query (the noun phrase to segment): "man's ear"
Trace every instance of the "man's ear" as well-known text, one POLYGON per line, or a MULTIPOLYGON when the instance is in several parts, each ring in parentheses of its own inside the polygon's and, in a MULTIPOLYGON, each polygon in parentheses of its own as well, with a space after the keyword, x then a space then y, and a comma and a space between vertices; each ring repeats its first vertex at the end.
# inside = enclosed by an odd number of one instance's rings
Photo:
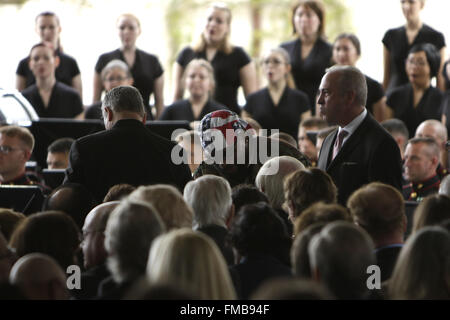
POLYGON ((60 64, 60 60, 59 56, 56 55, 54 58, 55 62, 55 68, 57 68, 60 64))
POLYGON ((114 116, 112 110, 111 111, 110 107, 104 107, 105 113, 104 111, 105 115, 104 113, 105 118, 109 121, 112 121, 114 116))
POLYGON ((230 227, 235 215, 235 206, 236 205, 232 204, 230 209, 229 214, 226 220, 226 222, 227 228, 231 228, 230 227))

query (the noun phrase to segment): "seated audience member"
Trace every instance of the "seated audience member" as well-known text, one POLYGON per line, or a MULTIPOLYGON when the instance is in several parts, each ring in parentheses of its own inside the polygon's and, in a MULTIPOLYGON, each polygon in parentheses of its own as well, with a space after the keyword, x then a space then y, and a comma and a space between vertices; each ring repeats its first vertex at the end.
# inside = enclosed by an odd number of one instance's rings
POLYGON ((205 115, 211 112, 228 108, 212 99, 215 86, 214 73, 213 68, 207 60, 201 59, 193 59, 186 67, 183 78, 184 87, 189 91, 189 98, 187 99, 175 101, 172 105, 165 107, 159 119, 160 120, 185 120, 190 122, 192 127, 195 127, 194 123, 201 120, 205 115))
POLYGON ((399 254, 403 246, 404 238, 404 234, 406 230, 407 220, 405 213, 405 207, 402 195, 399 191, 391 186, 384 184, 375 182, 367 185, 354 192, 348 200, 347 205, 355 223, 367 231, 374 243, 377 263, 381 271, 381 282, 390 278, 399 254))
POLYGON ((187 131, 177 136, 175 140, 178 144, 180 146, 185 150, 187 163, 190 169, 192 174, 194 173, 203 160, 203 152, 199 136, 194 130, 190 130, 192 131, 187 131))
POLYGON ((308 279, 312 279, 312 275, 309 256, 308 251, 308 247, 311 240, 316 234, 320 233, 322 229, 326 226, 328 222, 319 222, 311 225, 307 227, 296 235, 291 248, 290 254, 292 265, 292 271, 294 275, 298 278, 308 279))
POLYGON ((107 261, 107 266, 112 276, 102 281, 99 286, 98 294, 98 298, 103 299, 121 299, 125 293, 136 280, 145 275, 146 266, 151 245, 154 239, 165 231, 164 225, 155 209, 148 204, 141 202, 136 202, 124 200, 117 206, 111 214, 106 225, 105 236, 105 248, 108 254, 107 261))
POLYGON ((445 176, 441 182, 439 190, 439 194, 446 195, 449 197, 450 197, 450 175, 445 176))
POLYGON ((289 134, 282 132, 277 132, 279 133, 274 133, 270 135, 270 138, 281 140, 285 142, 298 149, 297 141, 296 141, 294 137, 289 134))
POLYGON ((409 140, 409 133, 407 128, 405 124, 402 120, 393 118, 394 119, 388 119, 381 122, 381 126, 387 131, 389 132, 396 142, 399 148, 401 155, 402 161, 404 158, 404 154, 408 140, 409 140))
POLYGON ((283 187, 285 198, 285 205, 288 211, 290 220, 293 222, 301 215, 303 211, 313 204, 320 201, 327 203, 336 203, 337 199, 337 189, 330 176, 323 171, 317 168, 308 168, 310 169, 297 170, 285 178, 283 187))
POLYGON ((232 188, 241 183, 254 184, 257 173, 265 161, 275 156, 291 156, 297 159, 306 166, 310 165, 309 159, 294 147, 283 141, 260 136, 254 136, 254 132, 247 122, 238 117, 237 114, 227 110, 220 110, 206 115, 202 120, 198 128, 201 142, 204 153, 204 159, 194 174, 194 178, 207 174, 211 174, 221 176, 228 180, 232 188), (247 142, 243 143, 244 137, 247 142))
POLYGON ((307 95, 302 91, 296 89, 291 73, 290 57, 287 51, 281 47, 277 47, 270 50, 262 57, 262 72, 267 81, 268 86, 251 94, 246 97, 246 104, 243 109, 242 114, 253 118, 261 124, 262 128, 267 130, 272 134, 275 130, 287 133, 294 137, 298 137, 298 126, 301 121, 311 116, 311 106, 307 95))
POLYGON ((291 242, 289 235, 283 222, 272 208, 263 202, 242 207, 232 225, 230 232, 230 237, 232 244, 238 255, 236 260, 238 263, 230 269, 232 273, 239 299, 248 299, 255 290, 264 282, 269 279, 277 277, 288 277, 292 276, 290 268, 289 253, 291 242))
POLYGON ((74 296, 78 299, 93 299, 97 294, 99 283, 111 275, 106 266, 107 253, 104 244, 106 224, 112 211, 118 206, 119 202, 115 201, 101 204, 92 209, 86 217, 84 224, 82 228, 83 240, 81 244, 84 266, 86 271, 81 274, 81 290, 74 290, 74 296))
POLYGON ((368 276, 367 271, 367 267, 376 263, 373 243, 369 235, 362 229, 348 222, 342 222, 340 221, 331 223, 324 227, 320 233, 314 236, 309 244, 308 249, 312 274, 314 280, 319 282, 326 286, 337 299, 354 300, 369 299, 369 290, 366 283, 368 276))
POLYGON ((174 285, 185 291, 189 294, 202 300, 231 300, 236 298, 235 290, 225 260, 213 240, 199 232, 192 231, 191 229, 184 228, 177 230, 173 230, 156 238, 153 243, 150 250, 147 266, 147 278, 151 284, 165 284, 174 285))
POLYGON ((408 143, 405 151, 404 166, 404 176, 409 182, 403 186, 403 196, 405 200, 421 202, 425 196, 439 192, 440 180, 436 172, 439 163, 440 151, 436 142, 430 138, 412 138, 408 143))
POLYGON ((35 141, 33 136, 27 128, 12 125, 0 127, 0 184, 9 185, 39 185, 43 190, 48 191, 45 187, 29 179, 26 174, 26 162, 30 159, 34 146, 35 141))
POLYGON ((294 222, 294 238, 300 234, 310 226, 317 223, 328 223, 339 220, 344 221, 352 222, 350 214, 346 208, 338 204, 332 203, 327 204, 321 201, 320 202, 316 202, 303 211, 302 211, 301 215, 296 218, 294 222))
POLYGON ((0 230, 3 234, 6 240, 9 241, 13 232, 17 228, 19 224, 23 222, 26 218, 24 214, 19 212, 16 212, 10 209, 6 209, 0 208, 0 230))
POLYGON ((52 143, 50 145, 47 150, 47 158, 46 162, 47 162, 48 169, 66 169, 69 165, 69 154, 71 146, 75 139, 69 138, 62 138, 56 140, 52 143))
POLYGON ((433 194, 425 197, 423 201, 419 204, 414 213, 413 224, 413 232, 416 232, 424 227, 429 226, 438 225, 445 220, 450 218, 450 199, 448 196, 440 194, 433 194))
POLYGON ((388 286, 389 295, 390 299, 413 300, 450 300, 450 285, 449 281, 450 275, 450 236, 449 232, 441 227, 434 226, 424 228, 410 236, 400 254, 388 286))
POLYGON ((267 195, 271 206, 284 221, 288 230, 289 234, 292 234, 292 223, 289 219, 288 213, 283 209, 283 205, 285 202, 285 194, 283 188, 283 182, 287 176, 294 172, 306 168, 301 162, 294 158, 287 156, 282 156, 273 158, 266 162, 260 169, 256 178, 255 183, 259 190, 267 195))
POLYGON ((193 228, 207 235, 213 239, 222 253, 228 265, 233 265, 235 261, 232 250, 225 241, 228 235, 228 229, 235 213, 235 209, 232 201, 230 184, 224 178, 212 175, 206 175, 188 183, 184 190, 184 198, 186 202, 192 209, 194 213, 193 218, 193 228))
POLYGON ((133 186, 128 184, 118 184, 113 186, 108 190, 108 192, 103 199, 103 203, 108 202, 115 201, 119 201, 125 198, 130 194, 137 188, 133 186))
MULTIPOLYGON (((45 42, 53 47, 60 61, 55 71, 55 76, 57 80, 77 90, 81 98, 82 95, 82 84, 80 71, 77 63, 75 59, 64 52, 60 41, 61 26, 59 17, 53 12, 49 11, 45 11, 38 14, 35 20, 36 33, 38 34, 41 42, 45 42)), ((16 71, 16 89, 21 91, 28 87, 36 82, 36 80, 29 66, 29 56, 20 61, 16 71)))
POLYGON ((11 269, 10 278, 10 283, 19 287, 23 295, 30 300, 66 300, 70 298, 67 288, 65 270, 50 256, 40 253, 30 253, 20 258, 11 269))
POLYGON ((316 282, 309 280, 284 278, 277 279, 271 279, 262 284, 252 295, 251 299, 254 300, 332 300, 334 299, 328 289, 316 282))
POLYGON ((316 141, 318 131, 327 127, 327 123, 324 119, 317 117, 311 117, 313 118, 306 119, 300 123, 299 130, 298 138, 299 150, 308 157, 311 161, 314 168, 316 166, 320 149, 321 148, 317 149, 316 142, 313 138, 314 132, 316 135, 316 141))
POLYGON ((55 75, 55 71, 58 66, 60 61, 54 49, 49 45, 45 43, 38 43, 31 48, 29 59, 29 66, 33 74, 36 79, 36 83, 28 87, 22 91, 23 96, 28 100, 33 107, 40 118, 81 118, 83 111, 82 101, 78 92, 73 88, 63 83, 56 80, 55 75))
POLYGON ((77 254, 79 249, 80 241, 80 231, 72 218, 63 212, 53 211, 46 211, 33 214, 27 217, 24 222, 20 224, 13 234, 10 241, 11 248, 15 249, 18 258, 30 253, 41 253, 49 255, 57 261, 64 271, 71 265, 78 265, 77 254))
POLYGON ((101 202, 104 198, 110 187, 120 183, 127 183, 135 186, 159 183, 172 184, 183 190, 186 183, 192 179, 189 168, 186 164, 175 164, 172 160, 172 151, 176 144, 161 137, 145 127, 146 116, 142 97, 136 88, 128 86, 119 86, 107 92, 103 101, 102 109, 106 130, 80 138, 73 143, 70 153, 70 165, 66 172, 65 182, 71 182, 83 184, 92 194, 97 202, 101 202))
POLYGON ((242 185, 235 186, 232 190, 232 198, 233 204, 235 208, 235 212, 239 212, 240 209, 245 205, 250 204, 254 204, 260 202, 269 203, 267 196, 257 188, 252 185, 240 184, 242 185))
POLYGON ((410 48, 406 62, 406 72, 408 77, 409 83, 400 86, 387 93, 386 108, 387 118, 397 118, 405 122, 410 134, 414 133, 421 122, 430 119, 441 120, 443 111, 442 109, 443 93, 437 88, 431 85, 431 80, 438 75, 439 70, 441 63, 441 57, 435 46, 430 43, 417 43, 410 48))
MULTIPOLYGON (((116 87, 121 86, 132 86, 134 81, 129 69, 128 65, 122 60, 114 59, 107 63, 105 67, 101 70, 101 80, 106 92, 107 92, 116 87)), ((85 114, 85 119, 103 119, 101 107, 103 102, 99 101, 94 103, 86 109, 85 114)), ((146 108, 147 115, 151 115, 149 107, 146 108)), ((152 119, 151 117, 148 119, 152 119)))
POLYGON ((320 152, 323 142, 327 136, 337 128, 336 126, 332 126, 330 127, 326 127, 322 129, 317 132, 316 141, 316 142, 317 158, 320 153, 320 152))
POLYGON ((175 187, 168 185, 153 185, 151 186, 141 186, 139 187, 129 195, 128 199, 134 201, 142 201, 150 204, 155 208, 163 222, 167 231, 180 228, 192 228, 193 216, 193 211, 185 201, 182 194, 175 187))
POLYGON ((439 165, 437 169, 437 172, 441 180, 448 173, 449 166, 448 161, 448 153, 446 148, 446 144, 448 137, 447 130, 445 126, 440 122, 436 120, 426 120, 420 124, 415 133, 415 137, 422 138, 431 138, 435 140, 438 145, 440 150, 440 154, 439 165))
POLYGON ((57 211, 62 211, 72 217, 81 231, 86 215, 97 205, 92 196, 89 192, 83 185, 75 183, 68 183, 58 187, 52 191, 45 201, 43 207, 44 211, 56 210, 57 211))
POLYGON ((17 258, 14 252, 8 245, 7 241, 3 235, 1 231, 0 232, 0 285, 1 285, 8 282, 10 271, 17 258))

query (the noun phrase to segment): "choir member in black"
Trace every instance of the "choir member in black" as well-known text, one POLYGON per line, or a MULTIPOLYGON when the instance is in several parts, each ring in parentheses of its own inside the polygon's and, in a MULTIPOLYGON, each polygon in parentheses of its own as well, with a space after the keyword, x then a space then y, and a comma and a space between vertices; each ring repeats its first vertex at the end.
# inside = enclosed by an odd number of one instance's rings
POLYGON ((409 79, 409 83, 396 88, 387 94, 387 106, 386 111, 388 118, 394 117, 404 121, 410 134, 412 136, 420 123, 426 120, 431 119, 442 120, 442 112, 443 93, 438 89, 431 85, 431 79, 437 76, 441 60, 439 52, 432 44, 426 43, 414 45, 409 52, 406 62, 406 71, 409 79))
POLYGON ((332 51, 332 47, 324 38, 325 12, 324 8, 321 2, 314 0, 303 0, 296 3, 292 9, 292 21, 294 33, 298 39, 284 43, 280 46, 286 49, 290 56, 292 67, 292 72, 295 82, 296 88, 303 91, 308 95, 311 107, 312 113, 315 114, 316 95, 321 79, 325 72, 325 69, 331 66, 332 51))
MULTIPOLYGON (((61 28, 59 18, 55 13, 46 11, 39 14, 35 19, 36 31, 40 38, 41 42, 46 42, 52 45, 55 49, 60 61, 55 73, 56 79, 61 82, 76 89, 82 98, 82 85, 80 71, 76 60, 72 57, 64 53, 60 41, 60 36, 61 28)), ((20 61, 16 71, 16 89, 22 91, 36 82, 35 78, 29 67, 29 56, 20 61)))
MULTIPOLYGON (((347 33, 343 33, 338 35, 333 45, 333 61, 339 65, 346 65, 355 66, 361 54, 361 48, 359 39, 353 34, 347 33)), ((385 111, 386 107, 385 100, 386 100, 383 88, 381 84, 375 80, 365 75, 368 90, 366 106, 367 110, 374 115, 375 119, 380 122, 385 119, 385 111)))
POLYGON ((184 86, 189 92, 189 98, 187 99, 177 101, 165 108, 159 120, 186 120, 192 123, 192 127, 195 128, 195 122, 200 120, 207 114, 216 110, 227 109, 226 107, 210 99, 212 93, 215 85, 213 68, 209 62, 203 59, 193 59, 187 66, 183 78, 184 86))
POLYGON ((144 105, 148 106, 150 97, 153 93, 156 115, 159 116, 164 108, 163 93, 164 82, 163 69, 157 57, 153 55, 141 50, 136 47, 136 41, 141 32, 140 22, 133 14, 122 14, 117 21, 118 32, 122 44, 120 48, 110 52, 102 54, 96 63, 94 77, 93 103, 100 101, 103 90, 105 89, 101 78, 101 72, 108 62, 115 59, 119 59, 127 63, 134 80, 134 85, 140 92, 144 101, 144 105))
MULTIPOLYGON (((403 14, 406 20, 405 26, 389 29, 385 34, 383 38, 384 72, 383 86, 386 91, 390 91, 395 88, 408 82, 408 77, 405 70, 405 62, 409 51, 414 45, 422 43, 432 43, 440 51, 441 59, 439 71, 441 70, 445 60, 445 40, 443 34, 435 30, 421 21, 420 13, 425 4, 425 0, 400 0, 403 14)), ((437 77, 437 87, 444 91, 444 80, 440 71, 437 77)))
POLYGON ((268 86, 248 96, 247 102, 244 108, 243 117, 249 116, 261 124, 263 129, 277 129, 290 135, 296 138, 298 137, 298 128, 301 121, 311 116, 309 100, 306 94, 299 90, 293 89, 293 81, 290 73, 291 67, 288 53, 283 48, 276 48, 271 50, 264 57, 262 62, 263 72, 268 82, 268 86))
POLYGON ((257 90, 256 76, 256 72, 254 64, 249 56, 241 47, 233 46, 229 40, 230 34, 231 18, 232 18, 230 9, 222 3, 213 3, 208 9, 205 27, 198 41, 195 45, 184 48, 178 56, 174 66, 174 101, 182 99, 184 92, 182 82, 182 76, 188 63, 195 58, 200 58, 205 59, 210 62, 213 67, 214 71, 216 86, 213 98, 217 101, 236 113, 240 114, 241 110, 237 100, 238 89, 241 85, 246 97, 250 94, 257 90))
POLYGON ((36 79, 36 83, 22 91, 23 96, 27 99, 34 108, 39 117, 44 118, 82 118, 83 112, 83 108, 81 98, 76 90, 56 80, 55 75, 55 71, 60 61, 54 49, 45 43, 40 43, 33 46, 30 52, 29 61, 29 67, 36 79))
MULTIPOLYGON (((102 82, 106 92, 116 87, 121 86, 129 86, 133 85, 133 79, 127 64, 123 61, 118 59, 114 59, 109 62, 102 70, 101 75, 102 82)), ((85 119, 103 119, 101 107, 102 103, 103 102, 99 101, 88 107, 85 113, 85 119)), ((153 119, 148 115, 151 115, 149 107, 147 105, 147 119, 153 119)))

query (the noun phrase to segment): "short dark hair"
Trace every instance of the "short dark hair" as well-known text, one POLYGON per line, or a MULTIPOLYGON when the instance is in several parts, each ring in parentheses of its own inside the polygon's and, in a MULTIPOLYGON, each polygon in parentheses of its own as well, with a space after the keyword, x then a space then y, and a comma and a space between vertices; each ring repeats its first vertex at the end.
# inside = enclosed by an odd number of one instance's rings
POLYGON ((47 151, 50 153, 68 153, 70 150, 72 144, 75 140, 72 138, 65 137, 67 138, 62 138, 58 139, 53 142, 48 146, 47 151))
POLYGON ((427 61, 429 65, 430 69, 430 78, 436 77, 439 71, 441 63, 441 57, 440 53, 434 45, 430 43, 420 43, 415 45, 409 50, 408 54, 424 51, 426 55, 427 61))
POLYGON ((241 184, 236 186, 232 190, 232 200, 235 207, 235 212, 239 212, 240 209, 245 205, 261 202, 270 203, 266 195, 253 185, 247 184, 241 184))
POLYGON ((313 127, 317 127, 320 129, 324 128, 328 126, 327 121, 319 117, 312 117, 304 120, 300 122, 300 127, 308 128, 313 127))
POLYGON ((145 114, 145 111, 143 99, 139 91, 135 88, 131 86, 119 86, 114 88, 107 92, 104 99, 102 104, 102 108, 107 107, 111 108, 112 112, 131 112, 138 113, 142 118, 145 114))
POLYGON ((407 128, 405 124, 402 120, 394 118, 392 119, 388 119, 381 122, 381 126, 392 135, 396 134, 400 134, 406 138, 407 140, 409 137, 409 133, 407 128))

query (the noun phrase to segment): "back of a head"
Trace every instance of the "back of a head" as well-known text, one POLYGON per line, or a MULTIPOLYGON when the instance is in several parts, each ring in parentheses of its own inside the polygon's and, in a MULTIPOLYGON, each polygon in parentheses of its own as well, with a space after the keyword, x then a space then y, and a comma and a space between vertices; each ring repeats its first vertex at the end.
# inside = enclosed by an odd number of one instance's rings
POLYGON ((318 223, 328 223, 336 221, 343 221, 352 222, 351 216, 346 208, 338 204, 328 204, 321 202, 317 202, 309 207, 301 213, 301 215, 295 219, 294 224, 294 235, 298 235, 311 225, 318 223))
POLYGON ((156 237, 165 231, 164 225, 156 210, 150 205, 142 202, 123 200, 114 210, 111 214, 108 220, 105 232, 105 247, 109 255, 107 261, 108 267, 114 279, 117 283, 121 283, 131 281, 144 274, 149 250, 152 242, 156 237))
POLYGON ((53 190, 44 203, 43 208, 44 211, 56 210, 57 211, 62 211, 72 217, 81 230, 86 216, 96 205, 94 198, 87 188, 83 185, 76 183, 67 183, 60 186, 53 190))
POLYGON ((319 234, 315 235, 309 244, 308 249, 311 267, 314 277, 318 278, 339 299, 362 299, 367 298, 368 290, 366 285, 367 275, 366 271, 368 266, 375 264, 375 256, 373 243, 369 235, 362 229, 351 223, 338 221, 327 225, 319 234))
POLYGON ((319 283, 310 280, 285 278, 275 278, 277 279, 272 279, 265 282, 253 293, 251 299, 256 300, 330 300, 334 299, 331 293, 323 286, 319 283))
POLYGON ((232 189, 232 197, 233 203, 235 207, 235 212, 238 212, 244 205, 257 203, 260 202, 270 203, 266 195, 253 185, 245 184, 240 185, 236 186, 232 189))
POLYGON ((234 299, 235 295, 234 288, 228 270, 226 263, 220 251, 216 245, 212 240, 201 233, 185 228, 171 231, 157 238, 152 245, 149 256, 147 267, 147 277, 151 283, 164 283, 176 285, 194 296, 204 299, 234 299))
POLYGON ((416 232, 422 228, 426 226, 438 225, 445 220, 450 218, 450 197, 440 194, 434 194, 428 196, 419 204, 414 213, 413 222, 413 232, 416 232))
POLYGON ((16 212, 10 209, 6 209, 0 208, 0 230, 3 234, 7 241, 9 241, 11 237, 12 234, 18 225, 26 219, 25 215, 19 212, 16 212))
POLYGON ((291 241, 284 223, 274 210, 268 204, 262 203, 258 203, 245 206, 241 208, 234 220, 230 230, 230 238, 233 245, 240 255, 244 257, 250 254, 263 254, 278 257, 282 260, 286 250, 290 250, 291 241))
POLYGON ((259 190, 260 190, 266 194, 272 207, 276 209, 280 209, 285 201, 283 187, 283 182, 286 177, 293 172, 306 168, 299 160, 289 156, 279 156, 281 157, 276 157, 269 160, 261 167, 256 178, 255 183, 259 190))
POLYGON ((401 193, 394 187, 378 182, 374 182, 362 187, 353 193, 348 200, 347 205, 355 223, 365 229, 372 237, 375 242, 380 238, 394 234, 403 234, 406 222, 404 198, 401 193))
POLYGON ((113 186, 108 190, 108 191, 103 200, 103 202, 118 201, 119 201, 125 198, 130 194, 137 188, 129 184, 118 184, 113 186))
POLYGON ((131 86, 119 86, 112 89, 106 93, 101 107, 109 107, 114 112, 120 113, 121 112, 127 112, 136 113, 142 117, 145 115, 145 110, 143 100, 141 95, 137 89, 131 86))
POLYGON ((389 283, 389 295, 391 299, 450 299, 450 236, 449 232, 441 227, 434 226, 432 227, 426 227, 411 235, 400 253, 398 260, 389 283))
POLYGON ((450 175, 447 175, 442 179, 439 190, 439 194, 445 195, 450 197, 450 175))
POLYGON ((69 297, 66 286, 66 276, 63 269, 61 267, 54 259, 47 255, 39 253, 31 253, 22 257, 16 262, 11 270, 10 277, 10 282, 13 284, 18 286, 26 298, 30 299, 45 300, 59 300, 66 299, 69 297))
POLYGON ((141 186, 133 192, 132 192, 128 198, 130 200, 136 200, 145 202, 151 204, 157 211, 164 223, 167 230, 186 227, 191 229, 192 225, 193 215, 192 209, 188 206, 179 190, 172 186, 159 184, 161 185, 141 186))
POLYGON ((291 174, 285 179, 283 188, 285 194, 286 200, 293 210, 294 217, 298 217, 304 210, 313 204, 320 201, 327 203, 335 203, 337 198, 337 188, 329 175, 325 172, 317 168, 307 168, 309 169, 299 170, 291 174))
POLYGON ((79 229, 72 218, 63 212, 53 211, 48 211, 30 215, 18 227, 14 232, 11 238, 10 245, 15 249, 18 256, 20 257, 30 253, 41 253, 49 255, 57 261, 64 270, 70 265, 76 264, 76 254, 78 250, 80 242, 80 233, 79 229))
POLYGON ((186 184, 184 191, 184 198, 187 204, 193 209, 194 215, 194 227, 201 227, 212 224, 224 226, 229 215, 232 204, 231 191, 231 187, 227 180, 221 177, 212 175, 206 175, 186 184))

